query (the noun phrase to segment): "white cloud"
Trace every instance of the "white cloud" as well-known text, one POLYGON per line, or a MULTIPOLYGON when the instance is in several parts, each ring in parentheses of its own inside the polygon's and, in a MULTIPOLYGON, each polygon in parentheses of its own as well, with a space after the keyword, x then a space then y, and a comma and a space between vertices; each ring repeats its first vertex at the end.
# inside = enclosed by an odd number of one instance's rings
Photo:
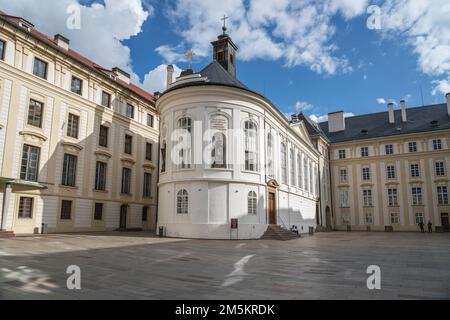
POLYGON ((418 66, 425 74, 436 77, 445 77, 444 79, 433 81, 434 87, 433 94, 446 89, 450 76, 450 2, 447 0, 385 0, 382 9, 383 17, 382 28, 382 32, 387 35, 396 37, 400 34, 404 35, 408 44, 412 46, 418 57, 418 66))
POLYGON ((311 104, 307 102, 303 102, 299 101, 295 104, 294 109, 298 112, 303 112, 311 110, 315 108, 314 105, 311 104))
MULTIPOLYGON (((309 116, 311 120, 317 123, 325 122, 328 121, 328 115, 316 115, 314 114, 309 116)), ((355 116, 355 114, 347 112, 348 113, 344 113, 344 118, 351 117, 355 116)))
POLYGON ((342 15, 345 19, 350 19, 365 13, 368 0, 335 0, 322 2, 311 0, 298 1, 292 0, 229 0, 215 1, 193 0, 176 0, 174 6, 167 11, 174 26, 178 26, 178 34, 182 37, 184 42, 193 48, 197 55, 205 57, 210 54, 210 42, 215 39, 220 31, 220 18, 225 13, 230 17, 228 24, 229 32, 240 48, 239 55, 240 59, 245 60, 261 59, 272 60, 283 59, 287 67, 300 66, 305 66, 318 73, 333 74, 340 72, 351 72, 352 68, 345 57, 338 54, 338 47, 331 41, 336 31, 331 19, 338 14, 342 15))
POLYGON ((432 92, 433 97, 439 93, 446 94, 450 92, 450 77, 449 79, 439 80, 434 81, 431 83, 435 86, 432 92))
POLYGON ((387 104, 387 101, 383 98, 379 98, 376 100, 378 104, 383 105, 387 104))
MULTIPOLYGON (((148 92, 153 93, 157 91, 162 92, 166 90, 167 76, 167 64, 162 64, 154 69, 144 76, 143 89, 147 90, 148 92)), ((175 80, 180 74, 182 70, 174 64, 174 76, 173 80, 175 80)))
MULTIPOLYGON (((127 1, 115 0, 105 0, 103 4, 95 3, 89 6, 80 4, 81 12, 81 29, 70 30, 65 24, 70 15, 65 12, 70 5, 78 4, 78 0, 49 0, 45 1, 25 0, 0 0, 0 6, 2 10, 11 15, 21 16, 33 23, 38 30, 50 36, 60 33, 70 39, 72 48, 88 58, 105 67, 110 68, 117 66, 129 72, 133 73, 130 49, 120 42, 140 33, 143 24, 153 12, 153 8, 148 5, 144 6, 141 0, 131 0, 127 1)), ((136 74, 133 74, 133 79, 137 78, 136 74)))

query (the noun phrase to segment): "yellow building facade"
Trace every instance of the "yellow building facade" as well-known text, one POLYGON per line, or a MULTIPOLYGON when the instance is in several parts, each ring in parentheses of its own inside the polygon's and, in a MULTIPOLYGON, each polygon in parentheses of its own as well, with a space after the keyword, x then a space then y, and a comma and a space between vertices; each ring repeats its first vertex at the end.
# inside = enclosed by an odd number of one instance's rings
POLYGON ((159 119, 155 109, 155 97, 130 84, 130 75, 118 68, 110 70, 101 67, 71 50, 69 40, 60 35, 51 39, 38 32, 31 23, 20 18, 0 14, 0 21, 0 197, 2 212, 1 229, 19 234, 47 232, 72 232, 112 230, 120 228, 153 229, 156 224, 158 149, 158 137, 159 119))

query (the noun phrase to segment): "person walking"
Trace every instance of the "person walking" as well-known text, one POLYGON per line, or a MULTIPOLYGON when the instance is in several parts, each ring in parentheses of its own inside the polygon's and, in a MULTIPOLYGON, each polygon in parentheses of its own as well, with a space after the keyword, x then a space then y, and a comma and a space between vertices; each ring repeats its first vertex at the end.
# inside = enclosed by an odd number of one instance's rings
POLYGON ((422 234, 423 233, 425 232, 424 229, 424 222, 422 221, 421 220, 418 224, 420 228, 422 234))
POLYGON ((431 233, 432 233, 432 223, 430 219, 427 225, 428 227, 428 232, 431 233))

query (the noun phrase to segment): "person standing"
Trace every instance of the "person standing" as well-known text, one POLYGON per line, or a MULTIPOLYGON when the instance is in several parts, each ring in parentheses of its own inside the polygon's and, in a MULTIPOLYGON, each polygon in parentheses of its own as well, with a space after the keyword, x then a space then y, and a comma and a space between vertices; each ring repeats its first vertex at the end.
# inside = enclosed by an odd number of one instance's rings
POLYGON ((431 233, 432 233, 432 223, 430 219, 427 225, 428 227, 428 232, 431 233))
POLYGON ((425 232, 424 229, 424 222, 422 221, 421 220, 418 224, 420 228, 422 234, 423 233, 425 232))

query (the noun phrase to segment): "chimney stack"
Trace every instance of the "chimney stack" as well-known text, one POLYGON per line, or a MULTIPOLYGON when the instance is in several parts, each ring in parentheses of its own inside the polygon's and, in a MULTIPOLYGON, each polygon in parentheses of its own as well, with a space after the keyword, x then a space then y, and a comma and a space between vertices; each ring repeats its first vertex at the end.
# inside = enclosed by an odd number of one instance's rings
POLYGON ((447 104, 447 112, 450 117, 450 92, 446 94, 447 104))
POLYGON ((390 124, 394 124, 395 123, 394 110, 394 103, 390 102, 388 105, 389 122, 390 124))
POLYGON ((166 88, 167 90, 172 83, 173 81, 174 68, 173 65, 168 65, 167 68, 167 79, 166 88))
POLYGON ((54 37, 54 41, 56 41, 56 44, 60 47, 66 50, 69 50, 70 40, 60 34, 56 34, 54 37))
POLYGON ((400 103, 401 110, 402 122, 405 123, 407 122, 406 105, 406 101, 405 100, 401 100, 400 103))
POLYGON ((126 83, 126 84, 130 84, 131 82, 131 75, 118 67, 114 67, 112 70, 112 71, 117 78, 122 81, 126 83))
POLYGON ((337 111, 339 112, 329 113, 328 116, 328 128, 330 133, 344 131, 345 129, 345 123, 344 112, 342 111, 337 111))
POLYGON ((292 114, 291 117, 292 123, 297 123, 298 122, 298 118, 297 114, 292 114))

